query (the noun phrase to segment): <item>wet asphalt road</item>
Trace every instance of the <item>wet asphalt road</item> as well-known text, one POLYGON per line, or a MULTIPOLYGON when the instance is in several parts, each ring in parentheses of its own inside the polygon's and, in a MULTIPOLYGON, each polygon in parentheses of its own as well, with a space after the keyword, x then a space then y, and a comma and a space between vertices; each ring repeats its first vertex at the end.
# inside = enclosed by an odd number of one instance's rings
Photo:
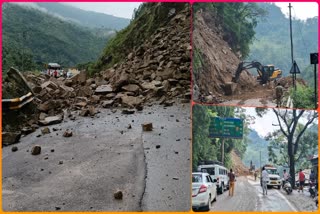
POLYGON ((8 211, 57 211, 118 211, 169 210, 185 211, 190 209, 190 152, 191 148, 190 131, 190 105, 178 105, 165 108, 157 106, 146 108, 141 112, 130 115, 123 115, 119 109, 115 114, 108 109, 102 109, 96 118, 85 117, 79 117, 74 121, 66 121, 57 125, 49 126, 51 133, 40 137, 35 137, 41 133, 40 129, 33 133, 21 139, 17 146, 19 150, 11 153, 11 146, 3 148, 2 160, 3 166, 3 210, 8 211), (141 123, 152 122, 155 129, 151 132, 142 132, 141 123), (33 145, 39 145, 43 148, 40 155, 34 156, 30 154, 33 145), (118 190, 123 191, 123 200, 114 200, 113 193, 118 190), (63 132, 67 129, 73 130, 73 136, 69 138, 62 137, 63 132), (128 124, 131 124, 132 128, 128 129, 128 124), (51 130, 57 127, 58 131, 51 130), (157 150, 156 145, 161 145, 157 150))
POLYGON ((233 197, 229 196, 227 191, 222 195, 218 195, 217 202, 213 202, 211 211, 267 211, 271 212, 276 211, 288 211, 293 212, 297 211, 296 207, 292 204, 280 190, 274 189, 268 189, 268 195, 263 195, 261 187, 259 181, 255 181, 249 178, 245 177, 238 177, 235 186, 235 193, 233 197))

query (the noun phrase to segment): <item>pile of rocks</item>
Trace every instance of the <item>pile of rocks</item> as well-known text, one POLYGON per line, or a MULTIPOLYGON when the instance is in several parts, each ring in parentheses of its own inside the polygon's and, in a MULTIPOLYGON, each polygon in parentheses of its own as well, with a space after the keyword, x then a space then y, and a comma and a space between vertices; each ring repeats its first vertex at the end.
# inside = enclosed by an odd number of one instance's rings
MULTIPOLYGON (((74 119, 75 115, 69 112, 78 112, 77 114, 81 116, 93 116, 98 112, 97 108, 111 108, 118 107, 132 109, 142 110, 145 104, 161 104, 169 106, 176 102, 189 103, 191 98, 190 87, 190 67, 191 63, 190 54, 191 49, 190 42, 190 10, 187 8, 174 16, 165 27, 159 29, 147 40, 140 47, 135 47, 122 63, 116 64, 112 68, 96 73, 93 77, 89 77, 85 70, 70 78, 54 78, 44 74, 37 75, 30 73, 24 74, 27 80, 37 98, 35 102, 37 107, 36 111, 26 117, 26 123, 20 123, 19 132, 23 129, 29 130, 28 134, 40 126, 45 126, 62 122, 64 115, 74 119)), ((4 125, 3 131, 14 131, 8 126, 4 125)), ((17 139, 11 136, 10 139, 17 139)))

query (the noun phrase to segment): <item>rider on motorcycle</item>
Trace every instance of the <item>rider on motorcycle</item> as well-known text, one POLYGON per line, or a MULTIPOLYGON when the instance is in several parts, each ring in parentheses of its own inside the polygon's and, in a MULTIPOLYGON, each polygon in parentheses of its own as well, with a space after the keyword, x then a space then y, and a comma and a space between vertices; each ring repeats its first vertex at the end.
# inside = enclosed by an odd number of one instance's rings
POLYGON ((283 170, 283 175, 282 188, 284 187, 285 182, 289 179, 289 175, 286 171, 286 169, 283 170))

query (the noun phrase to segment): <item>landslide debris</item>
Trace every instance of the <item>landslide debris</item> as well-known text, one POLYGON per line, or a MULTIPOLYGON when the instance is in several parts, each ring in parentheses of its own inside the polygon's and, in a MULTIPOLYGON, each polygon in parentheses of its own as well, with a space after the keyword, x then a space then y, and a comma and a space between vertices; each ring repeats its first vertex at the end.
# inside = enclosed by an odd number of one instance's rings
MULTIPOLYGON (((135 109, 139 111, 143 110, 143 105, 157 104, 169 106, 176 102, 188 103, 191 97, 190 90, 190 53, 191 49, 190 42, 190 9, 188 4, 174 4, 164 14, 167 18, 166 22, 159 25, 157 29, 139 45, 133 47, 132 49, 128 48, 129 54, 120 62, 107 69, 103 69, 90 77, 86 69, 71 78, 66 78, 62 77, 58 78, 51 77, 45 74, 35 74, 28 72, 23 73, 29 85, 32 89, 37 99, 20 110, 3 113, 3 131, 7 132, 21 134, 23 130, 35 131, 40 126, 45 126, 60 123, 66 118, 73 120, 78 116, 89 116, 93 117, 99 112, 99 108, 120 108, 124 108, 123 113, 135 113, 135 109), (176 5, 180 7, 175 9, 176 5)), ((6 79, 3 83, 3 90, 5 91, 10 88, 10 79, 6 79)), ((12 137, 10 142, 6 142, 6 146, 18 141, 16 138, 12 137)), ((155 8, 161 9, 162 3, 153 3, 155 8)))
MULTIPOLYGON (((230 83, 240 61, 239 56, 230 47, 226 40, 230 39, 225 36, 223 29, 216 13, 208 12, 204 10, 200 10, 194 14, 193 41, 193 100, 200 102, 219 103, 224 101, 223 97, 226 93, 226 85, 230 83)), ((258 84, 255 77, 248 71, 244 70, 241 74, 238 83, 234 85, 234 94, 241 94, 247 91, 252 91, 258 84)))

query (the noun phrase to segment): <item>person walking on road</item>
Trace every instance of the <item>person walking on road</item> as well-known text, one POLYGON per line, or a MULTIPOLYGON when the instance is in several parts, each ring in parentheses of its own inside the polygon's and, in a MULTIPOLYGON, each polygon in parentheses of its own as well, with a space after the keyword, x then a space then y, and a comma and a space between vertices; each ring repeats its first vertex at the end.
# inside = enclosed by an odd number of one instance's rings
POLYGON ((275 89, 276 98, 276 102, 277 106, 275 107, 281 107, 281 105, 283 94, 284 88, 280 85, 282 84, 278 83, 275 89))
POLYGON ((255 170, 254 174, 255 182, 257 177, 257 172, 255 170))
POLYGON ((263 195, 264 195, 266 194, 267 196, 267 183, 269 180, 269 175, 264 166, 262 169, 262 173, 261 175, 262 179, 262 183, 263 195))
POLYGON ((229 196, 233 196, 234 194, 235 177, 235 174, 234 174, 232 169, 231 168, 229 174, 228 172, 229 182, 229 196))
POLYGON ((298 191, 299 193, 301 189, 302 192, 303 194, 303 189, 305 181, 305 175, 302 171, 302 169, 300 169, 299 176, 299 190, 298 191))

